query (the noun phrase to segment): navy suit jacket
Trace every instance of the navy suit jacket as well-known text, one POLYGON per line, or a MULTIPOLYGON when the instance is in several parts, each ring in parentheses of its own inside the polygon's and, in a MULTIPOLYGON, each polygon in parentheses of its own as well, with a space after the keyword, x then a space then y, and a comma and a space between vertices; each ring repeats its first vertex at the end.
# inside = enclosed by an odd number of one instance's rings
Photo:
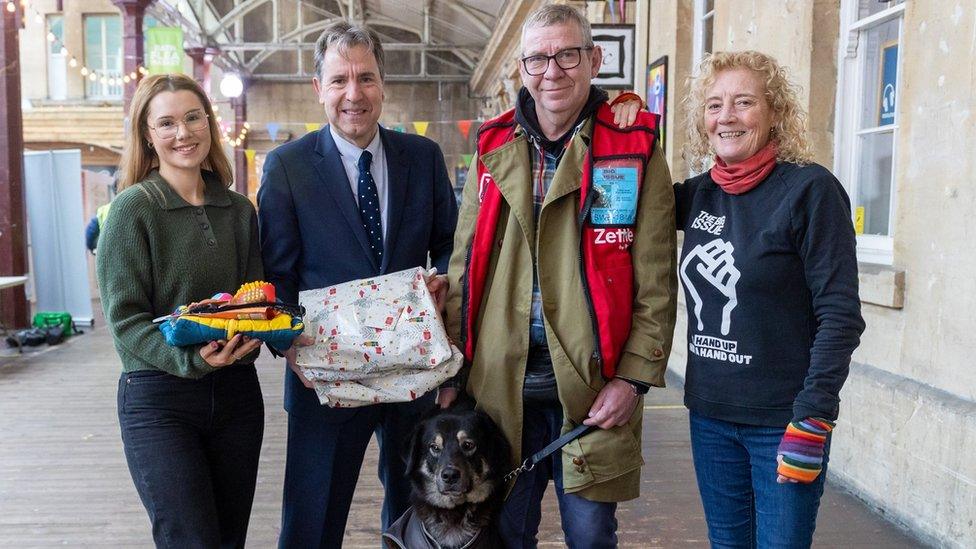
MULTIPOLYGON (((350 183, 329 129, 325 127, 272 150, 266 158, 258 198, 260 236, 266 279, 275 285, 279 299, 297 304, 299 291, 326 287, 353 280, 427 265, 428 257, 441 274, 446 273, 457 219, 457 205, 441 150, 435 142, 421 136, 379 129, 387 163, 388 185, 388 219, 382 265, 378 265, 371 252, 350 183)), ((285 369, 285 408, 289 413, 305 416, 319 416, 328 421, 343 421, 355 414, 356 409, 332 409, 319 403, 314 391, 305 388, 295 374, 285 369)))

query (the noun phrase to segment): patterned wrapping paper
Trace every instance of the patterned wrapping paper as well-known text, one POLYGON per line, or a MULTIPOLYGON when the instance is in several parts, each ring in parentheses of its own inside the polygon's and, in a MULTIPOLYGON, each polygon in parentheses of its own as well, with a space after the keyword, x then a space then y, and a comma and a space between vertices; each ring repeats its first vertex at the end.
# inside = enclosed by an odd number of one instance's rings
POLYGON ((321 403, 334 407, 353 407, 385 402, 402 402, 416 399, 456 374, 463 360, 461 353, 451 345, 424 280, 424 269, 417 268, 372 278, 353 281, 327 288, 300 292, 299 301, 306 309, 304 334, 315 338, 314 345, 297 348, 296 360, 306 378, 312 382, 321 403))

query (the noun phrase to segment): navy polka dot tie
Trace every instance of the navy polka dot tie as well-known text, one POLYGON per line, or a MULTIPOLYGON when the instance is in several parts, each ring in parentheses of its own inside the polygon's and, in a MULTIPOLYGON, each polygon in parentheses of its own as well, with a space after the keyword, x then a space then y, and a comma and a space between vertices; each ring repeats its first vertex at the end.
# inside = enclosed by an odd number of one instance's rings
POLYGON ((374 257, 379 265, 382 265, 383 247, 383 237, 381 221, 381 214, 376 186, 370 170, 373 155, 368 151, 364 150, 358 161, 359 176, 358 183, 358 199, 360 214, 374 257))

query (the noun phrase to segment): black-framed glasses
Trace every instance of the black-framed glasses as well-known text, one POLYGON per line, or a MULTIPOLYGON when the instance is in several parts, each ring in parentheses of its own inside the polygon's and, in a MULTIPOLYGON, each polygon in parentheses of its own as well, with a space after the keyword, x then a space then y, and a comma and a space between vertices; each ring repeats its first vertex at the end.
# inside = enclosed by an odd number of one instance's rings
POLYGON ((540 54, 528 56, 521 58, 521 62, 526 73, 531 76, 539 76, 544 74, 548 70, 549 62, 554 60, 558 67, 564 70, 570 70, 580 65, 582 58, 582 52, 592 50, 593 46, 567 48, 559 51, 552 55, 546 55, 540 54))
POLYGON ((177 135, 179 126, 181 122, 189 133, 193 133, 200 131, 208 127, 208 114, 199 111, 188 113, 180 120, 169 118, 158 121, 156 126, 147 126, 155 132, 160 139, 172 139, 177 135))

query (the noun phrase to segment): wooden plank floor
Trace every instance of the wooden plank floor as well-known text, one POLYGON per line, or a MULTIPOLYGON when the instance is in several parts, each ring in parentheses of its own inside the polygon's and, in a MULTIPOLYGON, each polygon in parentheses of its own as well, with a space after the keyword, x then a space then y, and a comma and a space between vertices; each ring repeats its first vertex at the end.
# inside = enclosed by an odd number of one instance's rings
MULTIPOLYGON (((129 477, 121 447, 116 412, 116 387, 120 366, 106 328, 99 327, 64 344, 19 356, 9 352, 0 357, 0 548, 63 547, 138 548, 152 546, 148 520, 129 477)), ((681 405, 679 390, 656 391, 645 410, 645 466, 642 490, 643 498, 621 505, 618 515, 621 547, 707 547, 707 538, 690 458, 686 413, 681 405)), ((282 385, 281 364, 265 356, 258 363, 266 404, 266 432, 247 546, 266 549, 276 545, 279 526, 286 430, 285 416, 281 406, 282 385)), ((850 496, 831 486, 824 497, 816 545, 822 547, 915 547, 920 545, 850 496)), ((381 488, 376 477, 376 448, 371 445, 359 482, 345 539, 345 547, 378 547, 381 488)), ((539 538, 541 547, 563 547, 556 506, 550 490, 545 502, 544 519, 539 538)))

